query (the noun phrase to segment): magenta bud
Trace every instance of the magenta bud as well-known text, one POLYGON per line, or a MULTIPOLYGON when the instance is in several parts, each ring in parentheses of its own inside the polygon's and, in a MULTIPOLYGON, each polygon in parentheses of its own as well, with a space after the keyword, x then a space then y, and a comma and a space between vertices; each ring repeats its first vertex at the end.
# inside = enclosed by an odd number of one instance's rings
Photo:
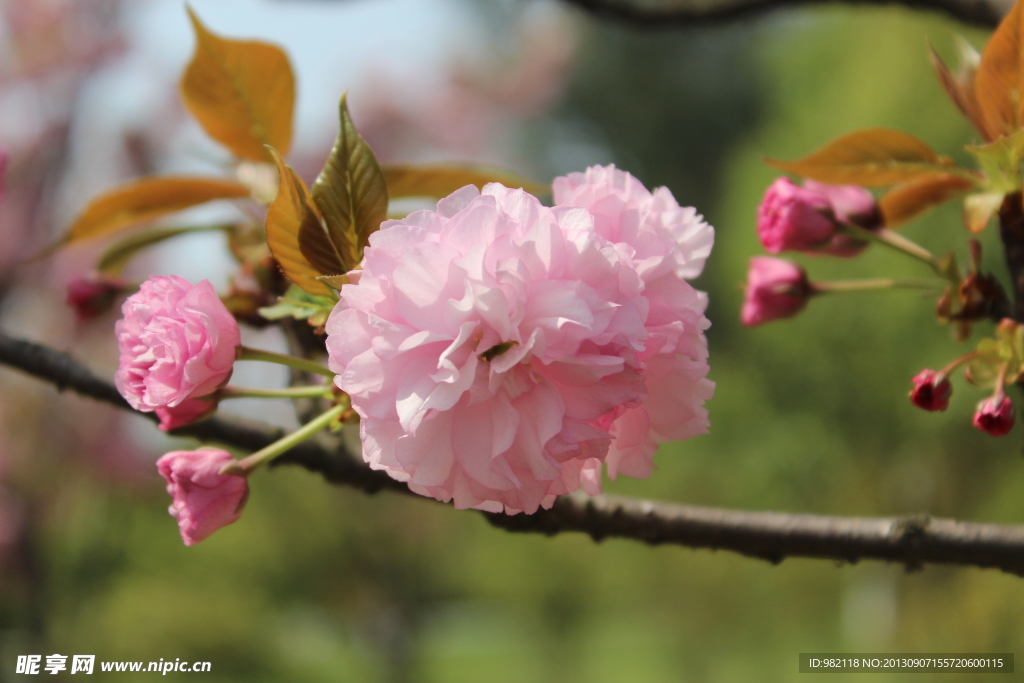
POLYGON ((88 320, 99 316, 111 309, 117 297, 127 290, 128 283, 120 278, 102 273, 94 272, 73 279, 68 282, 66 302, 74 309, 79 320, 88 320))
POLYGON ((925 369, 912 378, 913 388, 909 394, 910 398, 914 405, 928 411, 945 411, 948 406, 949 400, 952 393, 952 385, 944 375, 939 382, 940 374, 933 370, 925 369))
POLYGON ((799 251, 845 257, 857 255, 867 246, 866 242, 841 232, 840 227, 844 222, 872 229, 880 225, 880 214, 873 195, 864 188, 853 185, 829 185, 808 180, 802 187, 781 176, 767 190, 758 211, 757 230, 762 243, 768 252, 775 254, 785 251, 799 251))
POLYGON ((981 430, 993 436, 1003 436, 1011 430, 1015 421, 1015 411, 1012 401, 1005 395, 1000 392, 979 403, 973 419, 974 426, 981 430))
POLYGON ((755 257, 750 260, 744 301, 741 313, 741 319, 744 325, 755 326, 774 320, 794 315, 804 307, 811 293, 811 288, 804 270, 796 264, 785 260, 768 257, 755 257))

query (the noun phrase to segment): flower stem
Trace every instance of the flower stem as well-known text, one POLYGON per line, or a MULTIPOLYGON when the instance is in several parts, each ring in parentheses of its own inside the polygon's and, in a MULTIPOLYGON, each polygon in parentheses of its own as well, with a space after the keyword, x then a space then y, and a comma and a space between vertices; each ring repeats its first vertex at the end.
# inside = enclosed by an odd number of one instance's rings
POLYGON ((242 476, 246 476, 262 465, 270 461, 311 437, 337 419, 348 408, 346 401, 331 408, 297 430, 289 434, 263 449, 237 462, 231 463, 221 470, 221 474, 234 474, 242 476))
POLYGON ((937 275, 958 285, 960 280, 942 268, 942 263, 929 251, 915 242, 890 229, 883 228, 871 230, 852 224, 844 224, 844 229, 855 237, 877 242, 908 255, 928 265, 937 275))
POLYGON ((900 288, 942 290, 946 286, 945 283, 934 280, 918 279, 897 279, 882 278, 873 279, 838 281, 812 282, 811 286, 814 293, 825 293, 874 290, 900 288))
POLYGON ((257 398, 289 398, 326 397, 331 395, 332 387, 328 385, 299 386, 280 389, 259 389, 231 386, 224 386, 219 393, 221 399, 253 397, 257 398))
POLYGON ((237 355, 237 360, 248 360, 269 362, 283 365, 307 372, 322 375, 332 378, 336 375, 326 367, 318 363, 303 358, 240 346, 237 355))
POLYGON ((977 351, 973 351, 957 358, 952 361, 940 370, 936 378, 937 382, 938 382, 947 377, 959 367, 975 359, 982 355, 977 351))

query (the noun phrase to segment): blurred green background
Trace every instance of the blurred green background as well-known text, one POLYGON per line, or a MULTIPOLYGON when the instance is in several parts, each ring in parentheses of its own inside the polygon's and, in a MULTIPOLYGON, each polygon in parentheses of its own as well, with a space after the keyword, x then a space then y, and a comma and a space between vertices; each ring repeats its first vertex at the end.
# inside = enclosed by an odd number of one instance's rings
MULTIPOLYGON (((0 680, 14 680, 14 657, 28 653, 96 654, 101 660, 205 659, 213 664, 203 681, 250 681, 659 683, 816 680, 796 673, 798 652, 1013 652, 1024 630, 1024 593, 1020 579, 991 570, 930 567, 916 573, 875 561, 849 565, 789 558, 777 566, 735 555, 569 535, 552 538, 504 533, 474 513, 387 493, 371 496, 324 484, 316 475, 285 467, 257 476, 244 518, 194 548, 181 547, 161 483, 149 466, 168 444, 149 434, 135 440, 141 475, 112 476, 102 433, 86 443, 69 415, 114 412, 0 369, 11 497, 17 500, 20 540, 6 551, 0 591, 0 680)), ((982 393, 959 382, 947 413, 916 411, 906 398, 911 375, 968 351, 933 320, 933 302, 912 292, 824 296, 795 319, 750 330, 737 322, 747 261, 761 251, 754 229, 755 210, 774 173, 761 158, 797 158, 852 128, 901 127, 954 157, 973 136, 943 95, 927 61, 928 42, 954 62, 953 33, 962 32, 980 47, 986 35, 932 15, 901 10, 835 7, 783 11, 723 27, 644 31, 599 22, 576 12, 558 13, 578 41, 561 95, 543 112, 521 120, 513 138, 520 169, 543 179, 593 163, 616 162, 650 186, 667 185, 683 205, 694 204, 718 230, 715 250, 698 285, 709 292, 711 376, 719 385, 710 406, 711 434, 661 448, 652 479, 609 482, 609 492, 731 508, 875 516, 912 513, 1014 524, 1024 522, 1022 427, 997 440, 972 429, 969 416, 982 393)), ((873 247, 857 259, 802 258, 813 279, 926 275, 916 263, 873 247)), ((908 225, 904 233, 938 253, 953 248, 964 258, 966 238, 955 207, 944 207, 908 225)), ((531 3, 465 4, 480 29, 479 41, 495 40, 531 3)), ((87 340, 109 369, 113 338, 104 330, 87 340)), ((987 263, 1004 275, 992 226, 985 237, 987 263)), ((35 303, 6 303, 1 326, 35 303)), ((874 681, 921 680, 913 675, 877 674, 874 681)))

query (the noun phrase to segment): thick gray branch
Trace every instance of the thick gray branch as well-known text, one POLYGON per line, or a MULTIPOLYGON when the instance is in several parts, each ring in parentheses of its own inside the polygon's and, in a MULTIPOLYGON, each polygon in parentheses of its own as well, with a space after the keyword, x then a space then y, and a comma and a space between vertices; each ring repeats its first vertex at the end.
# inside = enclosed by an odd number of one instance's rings
POLYGON ((853 5, 900 6, 912 9, 942 12, 964 23, 984 27, 995 27, 1012 4, 999 0, 562 0, 598 17, 645 28, 673 28, 724 23, 787 7, 840 2, 853 5))
MULTIPOLYGON (((920 516, 897 518, 854 518, 768 512, 749 512, 663 503, 613 496, 590 497, 575 495, 559 498, 552 509, 531 515, 484 514, 492 524, 510 531, 541 533, 549 535, 573 531, 588 533, 595 541, 614 537, 638 540, 653 544, 670 543, 689 547, 727 550, 777 563, 788 557, 819 558, 851 563, 863 559, 887 560, 916 569, 927 563, 955 564, 994 568, 1024 576, 1024 526, 972 523, 920 516)), ((17 368, 57 386, 125 409, 132 410, 111 384, 99 378, 67 354, 32 342, 12 338, 0 332, 0 363, 17 368)), ((323 475, 329 481, 371 492, 387 489, 408 493, 407 488, 383 473, 371 470, 344 449, 328 449, 311 440, 284 455, 277 462, 297 464, 323 475)), ((250 450, 260 449, 283 435, 279 428, 234 418, 216 418, 175 431, 175 435, 188 436, 250 450)))

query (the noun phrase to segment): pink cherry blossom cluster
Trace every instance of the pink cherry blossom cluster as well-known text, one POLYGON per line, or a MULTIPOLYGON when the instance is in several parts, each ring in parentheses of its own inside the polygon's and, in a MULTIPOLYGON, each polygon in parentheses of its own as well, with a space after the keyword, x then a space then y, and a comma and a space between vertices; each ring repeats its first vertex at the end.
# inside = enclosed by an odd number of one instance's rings
MULTIPOLYGON (((123 318, 114 325, 120 352, 119 369, 115 376, 115 384, 126 400, 139 411, 156 413, 160 419, 160 428, 166 431, 198 420, 216 409, 215 391, 226 383, 232 372, 240 337, 239 326, 207 280, 194 285, 177 276, 154 276, 142 284, 139 291, 125 301, 122 308, 123 318)), ((166 480, 173 502, 169 512, 178 519, 180 533, 186 545, 193 545, 239 517, 248 488, 244 477, 219 474, 220 468, 234 459, 223 450, 201 449, 193 452, 177 451, 166 454, 157 462, 159 472, 166 480)))
POLYGON ((386 223, 371 238, 360 270, 353 271, 327 324, 330 366, 359 416, 364 459, 417 492, 466 508, 529 513, 552 504, 556 496, 580 489, 598 493, 603 464, 610 475, 648 476, 657 442, 686 438, 707 431, 705 403, 713 393, 707 362, 705 298, 684 279, 699 274, 713 244, 713 230, 690 208, 681 208, 665 187, 652 193, 630 175, 609 165, 555 180, 555 206, 548 208, 527 192, 489 183, 482 192, 469 185, 438 203, 437 211, 420 211, 386 223))
MULTIPOLYGON (((372 236, 359 269, 353 270, 326 325, 329 365, 359 418, 364 460, 421 494, 482 510, 531 513, 580 488, 593 495, 601 490, 601 474, 649 477, 657 443, 706 433, 709 424, 705 405, 715 387, 708 379, 706 297, 686 281, 700 274, 713 244, 713 231, 692 208, 681 208, 665 187, 651 192, 629 174, 608 165, 555 180, 553 207, 546 207, 535 196, 497 184, 464 187, 438 203, 436 211, 421 211, 385 223, 372 236)), ((116 330, 121 356, 115 383, 133 408, 159 414, 164 430, 201 419, 216 409, 218 398, 238 389, 224 388, 241 348, 238 326, 207 280, 194 286, 179 277, 157 275, 126 300, 116 330)), ((238 463, 223 449, 169 452, 158 461, 184 541, 190 546, 238 519, 247 496, 248 460, 238 463)), ((344 410, 340 405, 318 418, 324 424, 344 410)))
MULTIPOLYGON (((862 187, 851 185, 831 185, 805 180, 803 186, 798 186, 787 178, 779 177, 767 190, 757 213, 757 231, 763 246, 771 254, 794 251, 817 255, 852 257, 862 252, 868 243, 843 230, 844 226, 854 226, 871 230, 881 227, 881 214, 873 195, 862 187)), ((774 320, 792 316, 801 310, 815 291, 802 267, 788 261, 767 257, 755 257, 750 263, 741 320, 746 326, 755 326, 774 320)))

